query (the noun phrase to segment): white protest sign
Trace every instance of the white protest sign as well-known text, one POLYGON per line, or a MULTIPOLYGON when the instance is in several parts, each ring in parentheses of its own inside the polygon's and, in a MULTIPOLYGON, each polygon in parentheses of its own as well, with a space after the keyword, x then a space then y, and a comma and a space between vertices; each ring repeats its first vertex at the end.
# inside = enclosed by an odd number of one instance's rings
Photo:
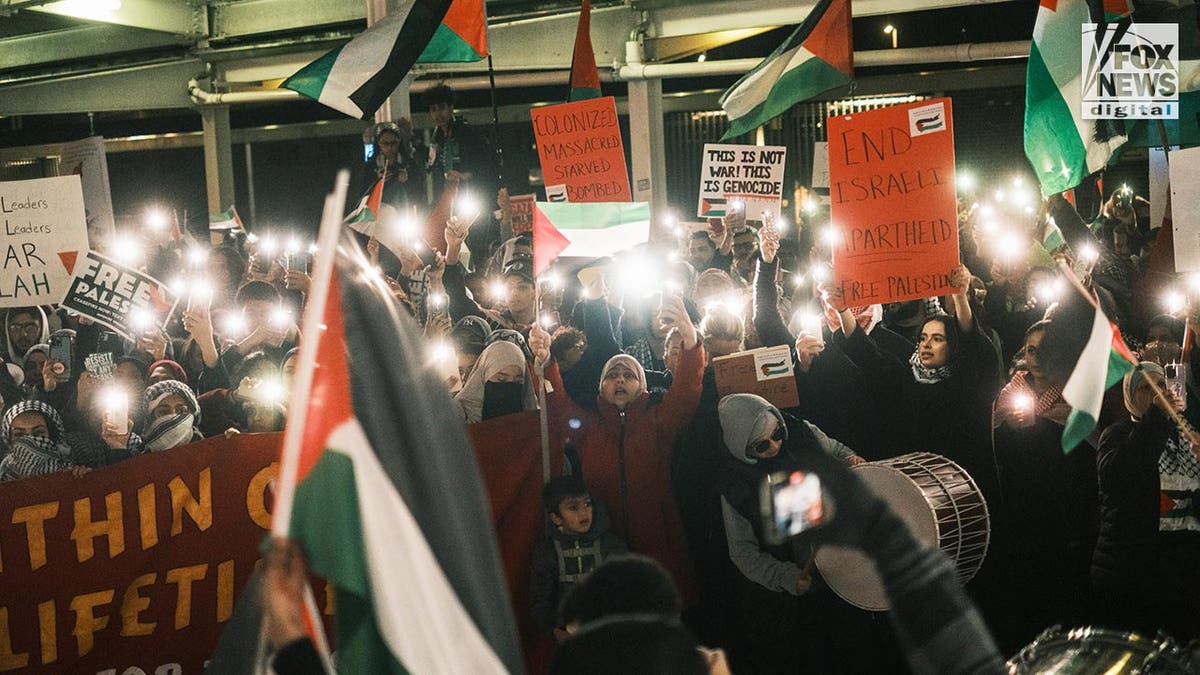
POLYGON ((814 142, 811 187, 812 188, 824 188, 828 189, 830 187, 828 142, 814 142))
MULTIPOLYGON (((1149 195, 1150 207, 1150 228, 1154 229, 1162 226, 1166 213, 1169 182, 1167 155, 1161 148, 1148 148, 1149 154, 1149 177, 1150 191, 1149 195)), ((1173 146, 1170 151, 1174 153, 1178 148, 1173 146)))
POLYGON ((165 326, 179 298, 168 286, 150 276, 93 251, 89 251, 79 262, 67 293, 60 303, 62 307, 88 317, 129 339, 134 339, 139 335, 165 326))
POLYGON ((779 220, 785 167, 786 148, 782 146, 769 146, 704 144, 697 216, 703 217, 724 216, 730 204, 739 201, 743 204, 748 221, 760 221, 762 211, 769 211, 779 220))
POLYGON ((70 283, 77 257, 88 250, 88 238, 80 179, 76 175, 22 181, 0 182, 0 222, 4 234, 0 245, 0 307, 56 304, 62 299, 70 283))
POLYGON ((105 241, 113 235, 115 224, 104 141, 103 137, 96 136, 65 144, 59 163, 58 172, 60 176, 76 175, 80 177, 83 191, 89 237, 91 242, 98 244, 105 241))
POLYGON ((1169 172, 1175 259, 1175 271, 1180 273, 1200 271, 1200 212, 1196 208, 1196 204, 1200 202, 1200 147, 1171 152, 1169 172))
POLYGON ((113 356, 112 352, 91 353, 84 359, 85 370, 95 375, 98 380, 103 381, 107 381, 113 379, 115 368, 113 356))

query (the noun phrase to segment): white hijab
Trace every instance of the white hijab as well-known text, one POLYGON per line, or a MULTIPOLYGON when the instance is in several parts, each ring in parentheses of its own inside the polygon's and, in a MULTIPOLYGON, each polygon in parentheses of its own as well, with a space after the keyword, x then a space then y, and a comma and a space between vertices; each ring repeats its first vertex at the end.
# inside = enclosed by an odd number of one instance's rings
POLYGON ((485 391, 485 384, 500 371, 511 366, 518 366, 522 369, 523 379, 522 396, 525 410, 536 409, 533 385, 524 354, 520 347, 510 342, 498 341, 490 345, 483 351, 461 390, 454 398, 461 404, 467 424, 471 424, 481 421, 485 391))

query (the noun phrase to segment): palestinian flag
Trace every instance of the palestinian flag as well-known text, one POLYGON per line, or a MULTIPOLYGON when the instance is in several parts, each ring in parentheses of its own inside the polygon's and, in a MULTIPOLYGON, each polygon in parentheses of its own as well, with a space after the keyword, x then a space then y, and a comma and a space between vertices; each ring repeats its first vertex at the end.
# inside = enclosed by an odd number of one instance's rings
POLYGON ((730 121, 730 128, 721 140, 731 139, 754 129, 783 113, 797 103, 833 88, 847 84, 853 76, 850 0, 820 0, 805 20, 785 42, 724 94, 720 102, 730 121))
POLYGON ((570 78, 570 89, 568 100, 570 102, 601 97, 600 83, 590 36, 590 0, 583 0, 575 40, 570 78))
POLYGON ((726 198, 706 197, 701 197, 701 212, 699 215, 703 217, 724 217, 726 214, 727 202, 726 198))
MULTIPOLYGON (((1139 23, 1176 23, 1179 28, 1179 42, 1177 53, 1180 63, 1178 78, 1179 88, 1179 118, 1162 120, 1163 128, 1166 132, 1169 146, 1179 146, 1186 147, 1200 145, 1200 12, 1195 2, 1188 0, 1171 0, 1167 1, 1135 0, 1134 19, 1139 23)), ((1128 147, 1162 147, 1162 136, 1157 120, 1137 120, 1132 123, 1128 143, 1128 147)))
POLYGON ((231 205, 227 211, 214 215, 210 215, 209 220, 209 231, 223 231, 227 230, 244 231, 245 229, 241 219, 237 213, 235 206, 231 205))
POLYGON ((1057 308, 1051 318, 1039 352, 1046 363, 1070 364, 1069 370, 1061 369, 1068 375, 1061 394, 1071 408, 1061 440, 1063 452, 1068 453, 1093 433, 1098 422, 1105 392, 1132 370, 1137 360, 1124 342, 1119 330, 1091 300, 1083 295, 1083 291, 1073 274, 1064 274, 1074 290, 1057 308))
POLYGON ((592 258, 607 256, 646 242, 649 238, 650 208, 647 202, 602 202, 580 203, 556 202, 535 202, 533 218, 534 275, 539 274, 559 256, 592 258))
POLYGON ((384 187, 384 180, 379 180, 366 195, 364 195, 357 207, 345 217, 344 223, 350 225, 352 229, 370 235, 374 235, 374 228, 373 224, 381 219, 382 200, 384 187))
MULTIPOLYGON (((1105 120, 1086 120, 1082 118, 1082 25, 1092 21, 1092 4, 1100 0, 1042 0, 1035 24, 1027 68, 1024 131, 1024 146, 1026 155, 1038 176, 1043 195, 1056 194, 1079 185, 1087 176, 1103 168, 1127 139, 1110 128, 1105 120)), ((1120 0, 1105 0, 1104 9, 1114 15, 1128 9, 1120 0)))
POLYGON ((366 118, 373 114, 394 91, 416 62, 477 61, 487 56, 486 23, 482 0, 402 0, 397 8, 351 41, 325 54, 286 79, 281 85, 355 118, 366 118))

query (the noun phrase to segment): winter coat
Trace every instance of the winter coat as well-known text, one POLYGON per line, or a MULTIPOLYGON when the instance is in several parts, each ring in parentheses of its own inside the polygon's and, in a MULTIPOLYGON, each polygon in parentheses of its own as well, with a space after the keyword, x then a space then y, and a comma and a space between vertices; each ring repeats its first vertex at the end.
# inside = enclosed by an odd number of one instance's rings
POLYGON ((540 627, 548 632, 563 625, 559 610, 566 594, 597 566, 610 557, 627 552, 626 544, 611 531, 611 523, 602 504, 594 501, 592 526, 586 534, 568 534, 547 521, 547 536, 533 553, 532 587, 533 617, 540 627))
POLYGON ((622 411, 600 398, 597 413, 578 407, 565 393, 556 363, 548 364, 545 374, 554 391, 547 396, 547 404, 554 419, 579 420, 578 428, 564 430, 578 451, 585 478, 595 497, 609 505, 615 532, 626 540, 631 550, 654 558, 666 567, 688 598, 692 587, 692 575, 682 523, 671 485, 672 450, 677 440, 690 423, 700 399, 705 356, 700 344, 689 350, 682 350, 674 382, 660 403, 655 403, 645 391, 622 411))

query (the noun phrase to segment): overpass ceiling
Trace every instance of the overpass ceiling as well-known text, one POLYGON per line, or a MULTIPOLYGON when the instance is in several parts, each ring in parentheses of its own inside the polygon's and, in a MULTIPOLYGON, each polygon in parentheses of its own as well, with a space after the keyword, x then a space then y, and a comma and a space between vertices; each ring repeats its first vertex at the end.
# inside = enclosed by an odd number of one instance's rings
MULTIPOLYGON (((4 98, 34 92, 33 86, 77 85, 91 78, 108 82, 121 73, 212 71, 218 79, 235 82, 273 79, 291 73, 303 59, 340 44, 366 28, 366 0, 4 0, 0 0, 0 114, 9 113, 4 98)), ((709 58, 764 57, 814 6, 813 0, 594 0, 591 38, 601 68, 625 59, 624 44, 635 27, 644 30, 651 59, 658 44, 664 60, 694 57, 698 49, 710 49, 709 58)), ((855 50, 891 47, 880 29, 886 23, 896 23, 904 47, 1030 38, 1035 3, 1018 0, 855 0, 855 50)), ((496 69, 514 71, 565 68, 569 66, 579 0, 486 0, 496 69)), ((112 98, 65 102, 57 107, 81 110, 112 110, 112 98)), ((434 78, 456 71, 480 71, 484 64, 427 67, 423 72, 434 78)), ((163 105, 179 100, 174 91, 155 100, 163 105)), ((102 92, 103 86, 88 86, 87 91, 102 92)), ((29 115, 29 106, 16 106, 29 115)), ((183 81, 168 86, 182 89, 183 81)))

